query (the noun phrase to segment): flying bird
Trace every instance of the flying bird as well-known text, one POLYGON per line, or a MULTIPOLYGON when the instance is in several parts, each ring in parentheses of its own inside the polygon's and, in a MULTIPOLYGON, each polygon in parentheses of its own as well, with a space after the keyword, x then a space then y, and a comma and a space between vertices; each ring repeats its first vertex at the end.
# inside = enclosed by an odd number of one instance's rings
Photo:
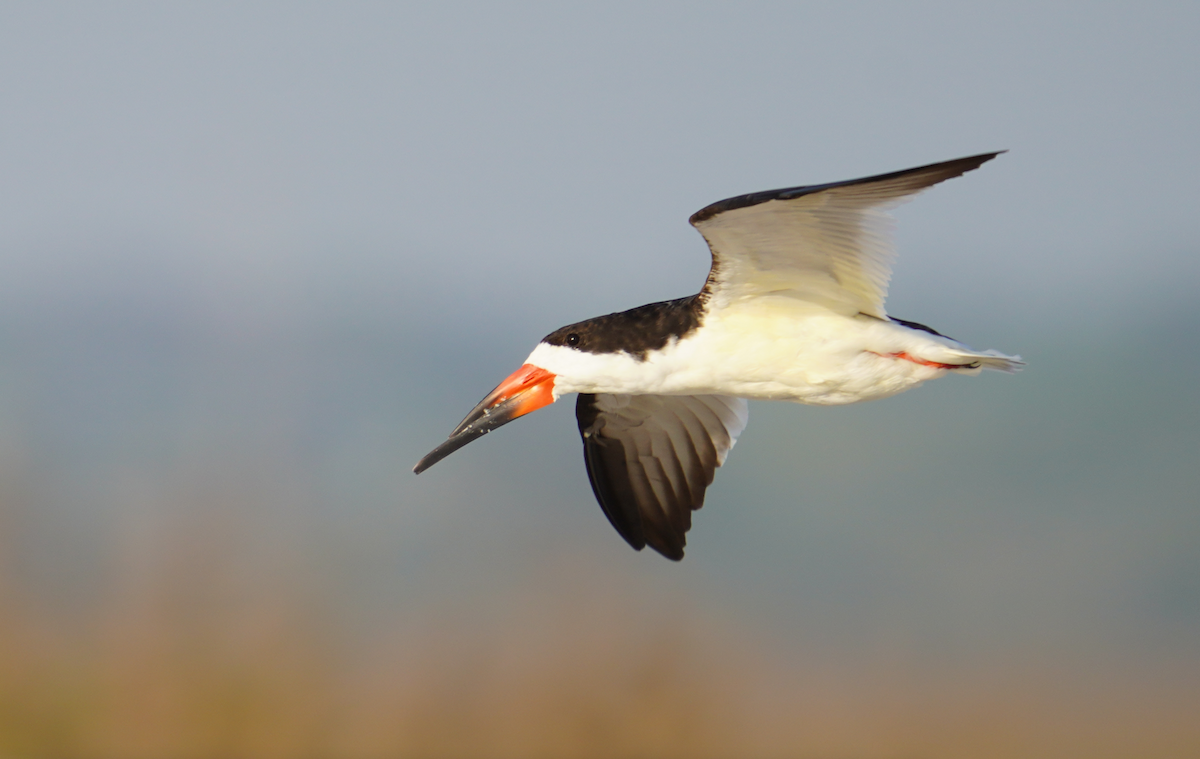
POLYGON ((451 433, 413 468, 418 474, 482 435, 572 393, 578 393, 576 412, 591 489, 611 524, 635 550, 649 546, 671 560, 682 560, 692 512, 702 507, 706 489, 748 422, 748 399, 781 400, 820 405, 846 404, 890 396, 951 373, 974 375, 986 368, 1012 372, 1023 366, 1019 357, 971 348, 924 325, 888 316, 883 308, 894 255, 889 211, 928 187, 972 171, 1001 153, 988 153, 860 179, 758 192, 726 199, 703 208, 689 218, 711 249, 712 265, 703 288, 697 294, 593 318, 558 329, 542 339, 519 368, 486 396, 451 433))

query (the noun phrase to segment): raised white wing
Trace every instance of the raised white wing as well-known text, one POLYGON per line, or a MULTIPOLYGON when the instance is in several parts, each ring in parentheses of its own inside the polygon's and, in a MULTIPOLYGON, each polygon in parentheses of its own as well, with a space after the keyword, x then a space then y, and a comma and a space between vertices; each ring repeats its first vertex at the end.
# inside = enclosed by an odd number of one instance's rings
POLYGON ((861 179, 753 193, 717 202, 695 213, 689 221, 702 233, 712 250, 713 263, 705 290, 711 306, 718 309, 736 300, 771 294, 782 294, 820 304, 846 314, 862 313, 885 319, 884 304, 894 256, 889 209, 903 203, 921 190, 979 167, 1000 153, 989 153, 861 179))
POLYGON ((706 489, 748 421, 748 404, 745 399, 718 395, 675 396, 595 394, 579 394, 576 413, 584 445, 588 474, 596 497, 614 528, 638 551, 648 545, 671 560, 682 560, 686 533, 691 525, 691 512, 702 507, 706 489))

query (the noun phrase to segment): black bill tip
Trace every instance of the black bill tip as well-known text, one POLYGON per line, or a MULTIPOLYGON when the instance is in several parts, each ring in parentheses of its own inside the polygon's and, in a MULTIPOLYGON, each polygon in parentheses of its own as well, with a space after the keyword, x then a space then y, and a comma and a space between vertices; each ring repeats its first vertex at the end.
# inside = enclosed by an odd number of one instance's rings
POLYGON ((434 449, 419 461, 413 469, 414 474, 420 474, 451 454, 478 438, 520 416, 520 408, 522 400, 519 396, 506 399, 494 405, 488 405, 491 399, 489 395, 455 429, 448 439, 434 449))

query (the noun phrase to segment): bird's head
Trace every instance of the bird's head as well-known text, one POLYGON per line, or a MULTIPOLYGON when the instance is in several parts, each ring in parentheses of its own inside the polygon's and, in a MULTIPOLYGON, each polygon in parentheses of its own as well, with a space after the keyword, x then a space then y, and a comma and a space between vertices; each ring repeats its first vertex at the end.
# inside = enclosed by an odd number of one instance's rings
POLYGON ((481 436, 511 421, 552 403, 563 395, 574 393, 638 393, 660 370, 647 356, 668 344, 672 337, 686 332, 698 323, 694 298, 687 298, 593 318, 560 328, 543 338, 522 365, 483 399, 451 433, 449 438, 423 458, 413 470, 419 473, 481 436))
POLYGON ((506 378, 476 405, 444 442, 419 461, 413 471, 419 474, 447 456, 494 429, 552 403, 562 395, 588 389, 587 374, 595 371, 596 357, 584 350, 591 328, 587 321, 557 330, 544 338, 520 367, 506 378))

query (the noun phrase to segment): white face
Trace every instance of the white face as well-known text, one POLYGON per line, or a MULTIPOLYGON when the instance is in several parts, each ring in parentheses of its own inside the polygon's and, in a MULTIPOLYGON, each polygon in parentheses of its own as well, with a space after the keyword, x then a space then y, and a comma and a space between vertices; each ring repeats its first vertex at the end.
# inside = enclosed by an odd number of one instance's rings
POLYGON ((540 343, 524 362, 541 368, 556 375, 553 392, 556 401, 561 395, 572 393, 645 393, 660 385, 670 370, 657 360, 641 361, 626 353, 605 353, 595 354, 569 347, 540 343))

